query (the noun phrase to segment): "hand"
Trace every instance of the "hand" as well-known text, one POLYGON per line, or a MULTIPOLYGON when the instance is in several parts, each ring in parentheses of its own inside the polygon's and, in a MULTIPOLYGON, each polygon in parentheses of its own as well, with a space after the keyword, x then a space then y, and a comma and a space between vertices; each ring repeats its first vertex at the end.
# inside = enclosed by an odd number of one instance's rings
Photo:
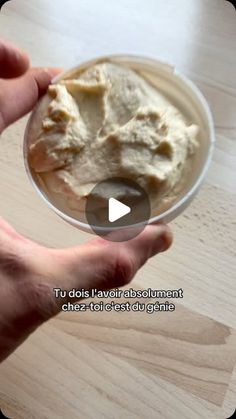
MULTIPOLYGON (((53 288, 61 288, 66 291, 73 288, 89 290, 95 288, 102 290, 123 286, 130 282, 139 268, 151 257, 160 252, 164 251, 171 245, 172 235, 168 227, 164 225, 157 225, 147 226, 141 234, 130 241, 117 243, 97 238, 81 246, 68 249, 50 249, 35 243, 16 232, 10 225, 0 218, 0 361, 6 357, 42 323, 58 313, 62 302, 54 298, 53 288)), ((0 41, 0 78, 0 111, 0 132, 10 124, 31 110, 39 98, 46 90, 52 78, 56 73, 56 69, 30 69, 28 57, 22 52, 4 41, 0 41)))

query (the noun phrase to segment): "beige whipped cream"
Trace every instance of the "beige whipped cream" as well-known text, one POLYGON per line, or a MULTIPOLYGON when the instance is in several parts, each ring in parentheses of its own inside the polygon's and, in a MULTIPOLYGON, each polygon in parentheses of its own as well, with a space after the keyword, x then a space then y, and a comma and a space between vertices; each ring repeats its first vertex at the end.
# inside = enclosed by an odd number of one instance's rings
POLYGON ((158 206, 163 199, 174 200, 176 196, 176 188, 191 168, 192 157, 198 148, 198 127, 188 123, 183 114, 177 109, 155 88, 135 72, 125 67, 105 62, 93 66, 83 72, 77 74, 76 78, 63 80, 49 87, 48 92, 50 100, 39 130, 29 149, 29 165, 42 179, 48 191, 58 194, 66 200, 69 207, 75 209, 98 182, 113 177, 129 178, 140 184, 150 196, 152 202, 158 206))

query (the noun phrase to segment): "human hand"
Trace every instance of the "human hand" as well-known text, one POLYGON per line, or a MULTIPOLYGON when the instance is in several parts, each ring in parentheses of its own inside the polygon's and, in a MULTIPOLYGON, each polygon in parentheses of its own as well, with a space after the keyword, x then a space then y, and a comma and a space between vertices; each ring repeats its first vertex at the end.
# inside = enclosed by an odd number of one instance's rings
MULTIPOLYGON (((0 360, 4 359, 38 327, 44 322, 59 313, 62 302, 54 298, 53 288, 60 288, 64 290, 69 290, 73 288, 90 290, 94 288, 102 290, 123 286, 129 283, 141 266, 151 257, 158 253, 167 250, 173 238, 169 228, 164 225, 157 225, 147 226, 140 235, 130 241, 122 242, 112 242, 97 238, 81 246, 68 249, 51 249, 40 245, 17 233, 10 225, 0 218, 0 360)), ((0 41, 0 96, 0 132, 10 124, 31 110, 41 96, 46 90, 52 78, 58 71, 54 69, 29 69, 29 61, 26 55, 4 41, 0 41)))

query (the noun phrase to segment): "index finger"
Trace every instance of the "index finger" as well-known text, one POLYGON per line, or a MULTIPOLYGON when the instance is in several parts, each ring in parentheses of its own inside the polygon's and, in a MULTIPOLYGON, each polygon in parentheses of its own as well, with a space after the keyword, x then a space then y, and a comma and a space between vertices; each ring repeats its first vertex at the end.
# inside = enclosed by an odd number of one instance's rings
POLYGON ((0 133, 9 125, 29 112, 34 107, 38 100, 46 91, 51 81, 60 70, 51 68, 33 68, 26 72, 23 76, 9 80, 0 80, 0 133))
POLYGON ((29 59, 26 53, 20 50, 10 43, 4 40, 0 40, 0 78, 10 78, 19 76, 25 73, 29 66, 29 59))

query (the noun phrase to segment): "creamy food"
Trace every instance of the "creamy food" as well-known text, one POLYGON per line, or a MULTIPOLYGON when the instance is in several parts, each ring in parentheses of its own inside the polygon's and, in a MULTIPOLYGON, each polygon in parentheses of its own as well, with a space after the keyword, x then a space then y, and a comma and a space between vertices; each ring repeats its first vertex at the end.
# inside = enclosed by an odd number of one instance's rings
POLYGON ((198 147, 198 127, 188 122, 185 116, 156 89, 137 73, 128 68, 107 62, 103 62, 93 66, 71 79, 64 79, 48 88, 49 103, 37 133, 30 146, 28 158, 30 167, 39 175, 48 190, 61 196, 67 203, 70 208, 77 209, 98 182, 117 176, 134 180, 143 187, 150 197, 153 205, 158 207, 165 198, 170 202, 176 198, 177 187, 191 168, 192 159, 198 147))

